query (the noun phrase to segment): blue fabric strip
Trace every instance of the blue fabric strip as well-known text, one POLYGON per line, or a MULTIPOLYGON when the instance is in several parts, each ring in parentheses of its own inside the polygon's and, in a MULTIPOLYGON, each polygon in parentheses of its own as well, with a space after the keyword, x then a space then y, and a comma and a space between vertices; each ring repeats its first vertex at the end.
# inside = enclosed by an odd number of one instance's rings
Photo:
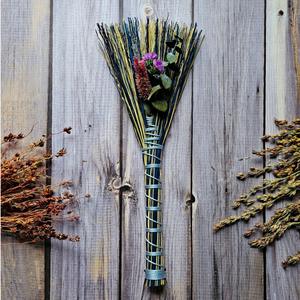
POLYGON ((145 271, 146 275, 146 279, 151 280, 161 280, 165 278, 166 277, 164 269, 158 270, 150 270, 146 269, 145 271))
POLYGON ((157 181, 161 183, 161 180, 153 176, 148 174, 149 173, 144 172, 145 175, 151 178, 156 180, 157 181))
POLYGON ((162 184, 161 186, 161 184, 156 184, 152 185, 145 185, 145 189, 152 189, 156 188, 157 189, 161 189, 162 184))
POLYGON ((149 164, 144 167, 146 169, 157 168, 161 168, 161 164, 149 164))
POLYGON ((144 141, 146 142, 150 141, 154 141, 159 140, 159 137, 153 137, 149 138, 145 138, 144 141))
POLYGON ((163 265, 156 263, 154 263, 154 262, 150 260, 146 257, 146 261, 147 261, 153 265, 161 267, 165 267, 163 265))
POLYGON ((146 228, 146 232, 153 232, 151 233, 156 232, 162 232, 163 230, 163 228, 146 228))
POLYGON ((151 146, 143 148, 142 147, 142 151, 154 149, 163 149, 163 146, 161 145, 157 145, 154 147, 149 147, 151 146))
POLYGON ((146 215, 145 215, 147 219, 151 221, 156 223, 157 224, 158 224, 162 226, 163 224, 153 219, 152 219, 146 215))
POLYGON ((162 210, 162 207, 160 206, 158 207, 146 207, 144 208, 148 211, 158 211, 162 210))
POLYGON ((153 246, 158 248, 163 249, 163 247, 159 246, 155 244, 154 244, 151 242, 146 238, 145 237, 146 242, 153 246))
POLYGON ((162 202, 149 196, 150 195, 145 194, 145 196, 153 201, 154 201, 161 204, 162 202))
POLYGON ((163 251, 155 252, 150 252, 146 251, 146 255, 149 256, 158 256, 163 255, 163 251))

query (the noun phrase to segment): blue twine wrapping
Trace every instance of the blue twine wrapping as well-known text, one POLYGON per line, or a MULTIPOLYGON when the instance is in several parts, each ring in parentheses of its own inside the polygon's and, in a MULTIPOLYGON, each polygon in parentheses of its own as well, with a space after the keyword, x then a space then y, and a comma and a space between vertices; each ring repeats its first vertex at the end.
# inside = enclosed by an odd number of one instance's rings
POLYGON ((145 271, 146 275, 146 279, 151 280, 161 280, 165 278, 166 276, 164 270, 165 269, 156 270, 152 270, 146 269, 145 271))
MULTIPOLYGON (((150 282, 150 286, 154 286, 154 282, 162 280, 166 278, 164 265, 157 262, 157 258, 162 257, 158 261, 163 262, 163 247, 157 244, 159 236, 162 241, 162 223, 158 222, 158 213, 161 213, 161 201, 158 200, 158 190, 161 189, 160 171, 161 167, 161 153, 163 146, 158 143, 160 136, 154 133, 157 131, 157 126, 153 124, 153 117, 146 117, 148 126, 145 130, 147 136, 144 140, 146 147, 142 148, 143 154, 147 156, 147 164, 145 163, 145 174, 149 180, 153 179, 155 184, 145 184, 145 194, 147 206, 145 207, 146 213, 146 220, 150 220, 149 227, 151 228, 146 228, 146 233, 152 234, 151 236, 152 242, 146 238, 146 243, 147 249, 152 249, 152 251, 146 251, 146 261, 150 264, 146 264, 145 274, 147 280, 154 281, 152 282, 150 282), (147 214, 149 212, 153 212, 153 216, 151 219, 147 214), (151 196, 147 195, 151 193, 151 196)), ((158 286, 162 284, 159 281, 158 286)))

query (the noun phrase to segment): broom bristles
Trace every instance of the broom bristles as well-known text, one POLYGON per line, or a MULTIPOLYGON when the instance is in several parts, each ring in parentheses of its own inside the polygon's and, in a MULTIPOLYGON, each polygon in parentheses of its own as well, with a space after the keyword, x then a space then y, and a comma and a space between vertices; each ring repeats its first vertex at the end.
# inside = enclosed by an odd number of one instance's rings
POLYGON ((133 57, 140 59, 145 54, 151 52, 155 52, 160 60, 166 61, 166 54, 172 51, 165 43, 172 40, 176 34, 183 39, 182 46, 182 55, 178 55, 173 49, 173 54, 177 55, 177 63, 180 67, 179 74, 171 70, 167 70, 167 75, 172 79, 171 95, 168 106, 168 110, 164 113, 158 112, 154 115, 154 124, 157 126, 160 137, 159 144, 163 145, 165 141, 178 104, 185 86, 188 76, 200 47, 204 36, 197 32, 197 24, 189 26, 181 25, 164 20, 149 21, 149 19, 145 22, 129 18, 127 24, 124 20, 121 24, 103 25, 97 24, 98 30, 96 30, 99 42, 99 50, 104 57, 108 65, 110 72, 114 79, 120 95, 123 101, 141 147, 145 147, 145 129, 147 126, 146 116, 140 95, 137 91, 135 80, 135 73, 133 65, 133 57))

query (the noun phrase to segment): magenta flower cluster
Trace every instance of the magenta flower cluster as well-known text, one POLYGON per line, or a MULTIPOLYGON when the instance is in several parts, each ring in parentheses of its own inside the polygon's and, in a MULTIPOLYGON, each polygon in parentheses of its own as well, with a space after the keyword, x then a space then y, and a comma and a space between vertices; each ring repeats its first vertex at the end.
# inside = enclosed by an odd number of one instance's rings
POLYGON ((157 54, 155 53, 148 53, 146 54, 141 58, 145 61, 152 59, 156 59, 157 58, 157 54))
POLYGON ((164 72, 164 69, 162 61, 158 59, 154 59, 153 62, 154 66, 161 72, 164 72))
POLYGON ((160 72, 164 72, 164 69, 163 64, 161 60, 157 59, 157 54, 155 53, 149 53, 145 54, 142 58, 144 61, 153 60, 153 64, 160 72))

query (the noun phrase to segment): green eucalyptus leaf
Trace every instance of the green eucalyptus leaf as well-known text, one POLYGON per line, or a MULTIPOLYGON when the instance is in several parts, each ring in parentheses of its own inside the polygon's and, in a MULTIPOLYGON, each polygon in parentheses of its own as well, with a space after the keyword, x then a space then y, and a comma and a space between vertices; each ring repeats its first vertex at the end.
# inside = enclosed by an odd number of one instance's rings
POLYGON ((153 107, 162 112, 164 112, 168 109, 168 105, 167 101, 163 100, 158 100, 156 101, 155 101, 151 103, 153 106, 153 107))
POLYGON ((182 52, 181 47, 180 49, 177 45, 175 48, 175 49, 177 52, 181 54, 182 52))
POLYGON ((154 86, 151 91, 147 99, 147 100, 151 100, 150 99, 156 92, 162 88, 160 85, 156 85, 158 86, 154 86))
POLYGON ((176 44, 176 43, 172 41, 168 41, 167 43, 166 41, 166 45, 170 48, 174 48, 176 44))
POLYGON ((148 116, 152 116, 152 112, 151 107, 148 103, 144 102, 143 101, 143 105, 146 115, 148 116))
POLYGON ((169 90, 162 89, 157 93, 157 97, 155 98, 162 100, 164 100, 168 102, 170 99, 171 95, 171 91, 169 90))
POLYGON ((171 64, 175 62, 177 58, 176 55, 175 55, 172 53, 168 53, 166 59, 167 57, 168 62, 171 64))
POLYGON ((172 81, 168 76, 163 73, 160 76, 162 82, 162 86, 163 85, 165 89, 169 89, 171 87, 172 81))
POLYGON ((169 70, 170 69, 176 72, 179 72, 180 70, 180 69, 177 65, 173 63, 174 64, 169 64, 168 68, 169 66, 169 70))
POLYGON ((162 63, 164 67, 168 66, 169 62, 167 62, 163 61, 162 63))

